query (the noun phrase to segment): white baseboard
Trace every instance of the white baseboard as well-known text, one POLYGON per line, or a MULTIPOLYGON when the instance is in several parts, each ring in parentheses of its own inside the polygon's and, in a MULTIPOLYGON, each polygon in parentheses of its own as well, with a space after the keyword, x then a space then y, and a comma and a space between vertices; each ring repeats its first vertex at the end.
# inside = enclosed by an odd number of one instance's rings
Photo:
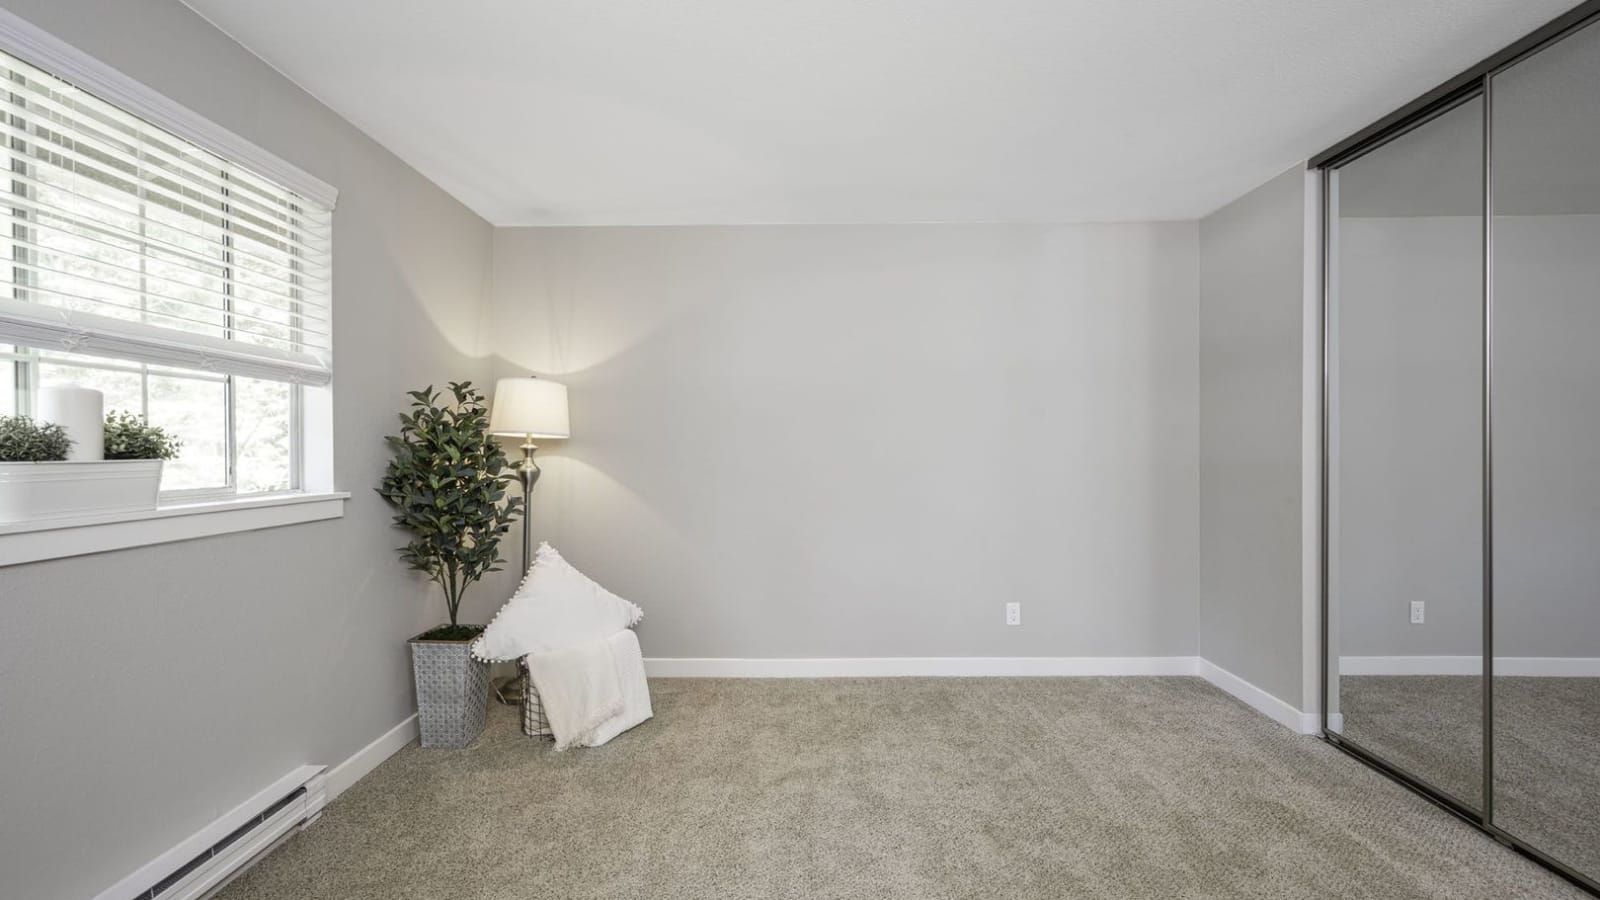
POLYGON ((1557 677, 1600 677, 1600 658, 1590 657, 1496 657, 1493 662, 1494 675, 1510 676, 1557 677))
MULTIPOLYGON (((1339 674, 1352 676, 1377 675, 1407 676, 1428 675, 1481 675, 1483 667, 1480 656, 1341 656, 1339 660, 1339 674)), ((1600 677, 1600 657, 1497 657, 1494 661, 1495 675, 1531 677, 1600 677)))
POLYGON ((1482 675, 1481 657, 1475 656, 1340 656, 1338 664, 1339 674, 1352 676, 1371 675, 1482 675))
POLYGON ((647 658, 644 665, 650 678, 825 678, 848 677, 975 677, 1032 676, 1195 676, 1197 659, 1191 656, 1171 657, 892 657, 870 658, 647 658))
POLYGON ((1271 719, 1299 734, 1316 734, 1320 732, 1320 717, 1315 713, 1303 712, 1292 705, 1232 673, 1202 658, 1198 660, 1198 674, 1207 681, 1271 719))
POLYGON ((417 714, 413 714, 330 770, 327 775, 327 792, 330 802, 386 760, 418 737, 419 730, 417 714))
POLYGON ((764 678, 929 677, 1200 676, 1280 724, 1302 734, 1314 734, 1321 728, 1318 715, 1303 712, 1206 660, 1192 656, 1167 657, 888 657, 866 658, 646 658, 646 673, 653 678, 764 678))

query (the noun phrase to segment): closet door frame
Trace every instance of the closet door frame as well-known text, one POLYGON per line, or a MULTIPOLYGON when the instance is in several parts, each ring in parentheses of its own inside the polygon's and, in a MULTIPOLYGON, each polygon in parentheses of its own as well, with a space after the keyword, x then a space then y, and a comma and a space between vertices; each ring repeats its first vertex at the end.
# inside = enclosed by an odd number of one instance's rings
POLYGON ((1493 76, 1600 19, 1600 0, 1586 1, 1406 105, 1313 157, 1307 166, 1319 175, 1321 220, 1320 303, 1320 562, 1321 645, 1320 692, 1321 739, 1381 772, 1486 833, 1600 897, 1600 874, 1575 871, 1497 826, 1494 819, 1494 654, 1493 453, 1494 249, 1493 76), (1482 245, 1482 505, 1482 780, 1480 808, 1475 809, 1329 727, 1333 700, 1330 595, 1330 389, 1332 338, 1333 271, 1338 208, 1335 189, 1335 171, 1457 107, 1481 96, 1483 102, 1482 245))

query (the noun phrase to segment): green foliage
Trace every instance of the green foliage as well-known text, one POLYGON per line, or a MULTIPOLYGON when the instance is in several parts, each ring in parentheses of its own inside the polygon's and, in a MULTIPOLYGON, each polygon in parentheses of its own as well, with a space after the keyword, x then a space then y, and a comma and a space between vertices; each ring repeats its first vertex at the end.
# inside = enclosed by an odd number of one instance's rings
POLYGON ((65 460, 73 442, 59 424, 37 423, 27 416, 0 416, 0 462, 37 462, 65 460))
POLYGON ((147 424, 143 418, 127 412, 112 412, 106 416, 104 432, 104 458, 108 460, 130 460, 173 459, 181 448, 181 441, 167 434, 163 428, 147 424))
POLYGON ((488 432, 488 411, 482 394, 466 382, 448 385, 453 400, 439 404, 440 395, 431 387, 407 393, 412 399, 411 412, 400 414, 401 434, 385 437, 393 457, 377 492, 395 509, 394 523, 412 533, 412 540, 397 552, 412 569, 425 572, 444 589, 451 626, 456 624, 460 602, 466 588, 490 572, 499 571, 498 543, 522 512, 523 498, 508 495, 507 485, 516 479, 502 448, 488 432))

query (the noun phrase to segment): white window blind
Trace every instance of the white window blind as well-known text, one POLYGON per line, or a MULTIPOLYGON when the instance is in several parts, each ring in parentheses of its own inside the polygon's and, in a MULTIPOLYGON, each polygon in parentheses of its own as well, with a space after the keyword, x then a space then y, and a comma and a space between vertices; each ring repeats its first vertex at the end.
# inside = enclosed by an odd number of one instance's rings
POLYGON ((331 206, 312 200, 157 127, 12 56, 0 53, 0 213, 7 221, 0 225, 0 343, 305 384, 325 384, 331 380, 331 206))

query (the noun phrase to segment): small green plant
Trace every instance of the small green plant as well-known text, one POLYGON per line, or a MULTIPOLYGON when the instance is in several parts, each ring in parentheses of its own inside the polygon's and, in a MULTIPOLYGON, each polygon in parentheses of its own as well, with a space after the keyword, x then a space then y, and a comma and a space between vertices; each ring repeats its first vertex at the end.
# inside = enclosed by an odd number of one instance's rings
POLYGON ((167 434, 163 428, 150 425, 141 417, 127 412, 111 412, 106 417, 104 432, 104 458, 108 460, 134 460, 171 459, 176 457, 181 447, 181 441, 167 434))
POLYGON ((450 624, 425 636, 441 639, 462 639, 482 630, 458 625, 457 616, 464 590, 487 574, 499 570, 498 544, 522 511, 523 498, 508 495, 507 485, 516 479, 502 448, 489 432, 489 413, 482 394, 466 382, 448 384, 451 398, 443 403, 432 387, 407 393, 412 399, 411 412, 400 414, 401 434, 385 437, 393 456, 377 492, 395 509, 394 524, 412 533, 411 541, 397 552, 410 568, 426 573, 444 589, 450 624))
POLYGON ((65 460, 73 442, 59 425, 47 423, 38 423, 26 416, 0 416, 0 462, 41 462, 65 460))

